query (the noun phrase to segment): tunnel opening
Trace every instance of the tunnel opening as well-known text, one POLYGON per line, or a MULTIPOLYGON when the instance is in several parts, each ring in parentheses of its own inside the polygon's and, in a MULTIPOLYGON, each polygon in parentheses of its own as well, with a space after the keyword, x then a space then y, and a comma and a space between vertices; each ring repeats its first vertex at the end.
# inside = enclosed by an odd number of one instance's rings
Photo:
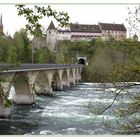
POLYGON ((78 64, 81 64, 86 65, 86 60, 84 58, 80 58, 78 61, 78 64))

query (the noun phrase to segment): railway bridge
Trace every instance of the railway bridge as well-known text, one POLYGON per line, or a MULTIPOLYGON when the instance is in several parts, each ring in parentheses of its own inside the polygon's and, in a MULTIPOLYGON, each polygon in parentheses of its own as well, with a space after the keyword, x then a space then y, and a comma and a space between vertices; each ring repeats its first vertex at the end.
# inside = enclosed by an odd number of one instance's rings
MULTIPOLYGON (((64 64, 66 65, 60 64, 22 64, 18 66, 17 65, 7 64, 0 64, 0 70, 1 68, 0 74, 0 78, 5 79, 3 80, 5 81, 1 82, 1 86, 5 95, 8 97, 10 92, 11 87, 13 86, 15 90, 15 94, 13 94, 12 99, 15 104, 31 104, 35 103, 35 98, 36 94, 34 93, 48 95, 52 95, 54 90, 62 90, 65 88, 70 88, 71 85, 74 85, 81 80, 81 73, 83 65, 77 64, 64 64)), ((2 98, 0 96, 0 117, 6 117, 10 116, 11 108, 5 108, 2 98)))

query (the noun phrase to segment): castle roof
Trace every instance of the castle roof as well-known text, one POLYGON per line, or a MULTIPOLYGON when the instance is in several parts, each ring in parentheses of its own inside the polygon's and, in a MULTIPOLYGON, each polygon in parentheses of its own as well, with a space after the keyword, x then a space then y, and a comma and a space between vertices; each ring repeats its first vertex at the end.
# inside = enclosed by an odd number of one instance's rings
POLYGON ((124 25, 125 24, 118 24, 104 23, 99 23, 99 25, 101 28, 101 30, 111 30, 122 31, 126 31, 126 29, 124 25))
MULTIPOLYGON (((121 24, 107 23, 99 23, 98 25, 92 24, 83 24, 75 23, 71 23, 70 25, 70 29, 66 29, 62 30, 63 29, 57 29, 58 32, 78 32, 93 33, 101 33, 103 29, 104 30, 109 30, 122 31, 126 31, 126 29, 124 25, 125 24, 121 24)), ((48 28, 49 29, 56 29, 52 21, 51 22, 48 28)))
POLYGON ((99 25, 94 25, 82 24, 74 23, 76 24, 71 24, 70 26, 71 32, 83 32, 96 33, 101 33, 101 31, 99 27, 99 25))
POLYGON ((35 38, 36 37, 38 37, 42 36, 42 31, 40 27, 37 28, 37 26, 34 31, 35 38))
POLYGON ((50 25, 49 25, 48 29, 56 29, 53 22, 51 21, 50 25))

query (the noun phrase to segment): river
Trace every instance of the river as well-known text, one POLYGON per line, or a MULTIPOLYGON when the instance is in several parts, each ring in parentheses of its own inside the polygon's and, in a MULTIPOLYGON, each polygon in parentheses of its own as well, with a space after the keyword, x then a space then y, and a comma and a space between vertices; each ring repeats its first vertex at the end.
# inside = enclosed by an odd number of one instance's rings
MULTIPOLYGON (((55 96, 49 97, 41 95, 36 97, 36 103, 33 105, 14 105, 12 108, 11 119, 0 119, 0 135, 111 135, 115 134, 121 129, 116 120, 118 120, 121 118, 114 112, 122 106, 126 107, 127 104, 131 102, 130 97, 124 92, 123 96, 119 96, 112 106, 107 110, 103 113, 97 113, 99 109, 103 109, 109 106, 113 102, 114 96, 113 92, 112 86, 104 91, 100 84, 92 83, 81 83, 70 89, 65 91, 59 91, 55 92, 55 96), (92 108, 88 106, 92 104, 92 108), (92 109, 92 111, 89 110, 92 109)), ((130 91, 136 94, 140 92, 140 88, 139 86, 130 91)), ((138 112, 135 117, 139 116, 138 112)))

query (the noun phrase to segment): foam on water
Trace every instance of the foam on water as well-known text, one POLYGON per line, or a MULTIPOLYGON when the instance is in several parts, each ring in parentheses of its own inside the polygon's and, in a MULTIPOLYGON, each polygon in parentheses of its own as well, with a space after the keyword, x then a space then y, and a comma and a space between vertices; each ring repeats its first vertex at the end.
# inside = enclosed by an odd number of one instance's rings
MULTIPOLYGON (((84 83, 78 85, 67 91, 61 91, 55 92, 55 97, 40 96, 36 96, 36 105, 32 106, 14 106, 12 112, 12 116, 10 120, 6 121, 0 120, 0 127, 6 132, 10 134, 18 134, 33 135, 37 134, 44 135, 105 135, 112 134, 113 130, 112 129, 108 130, 108 127, 105 126, 104 123, 110 124, 117 129, 117 125, 115 121, 120 119, 121 120, 123 119, 118 117, 112 112, 120 108, 120 104, 127 105, 131 101, 127 94, 122 94, 126 96, 124 98, 118 95, 118 101, 115 101, 113 105, 110 108, 100 115, 95 112, 99 112, 103 110, 113 102, 115 95, 113 92, 115 91, 111 84, 108 84, 108 89, 103 90, 101 84, 95 83, 96 84, 90 83, 84 83), (90 102, 93 106, 93 111, 92 113, 88 107, 90 102)), ((139 112, 128 117, 130 118, 128 119, 139 118, 139 112)), ((12 88, 10 94, 10 98, 12 98, 12 94, 14 94, 14 88, 12 88)), ((135 90, 140 91, 139 87, 136 89, 132 89, 135 90)), ((1 130, 0 131, 2 134, 1 130)))

